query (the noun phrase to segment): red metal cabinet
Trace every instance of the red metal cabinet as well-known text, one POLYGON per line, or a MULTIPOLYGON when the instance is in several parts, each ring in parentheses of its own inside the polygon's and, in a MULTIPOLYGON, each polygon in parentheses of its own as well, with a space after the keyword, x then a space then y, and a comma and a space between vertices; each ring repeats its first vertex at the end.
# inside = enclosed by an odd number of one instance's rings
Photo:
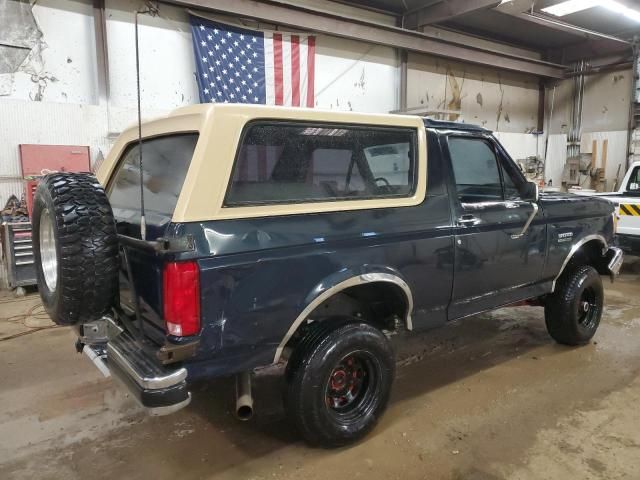
POLYGON ((48 145, 22 144, 19 146, 22 172, 22 176, 27 180, 26 185, 26 200, 29 217, 31 217, 33 206, 33 198, 38 178, 48 173, 60 171, 63 172, 91 172, 89 146, 48 145))

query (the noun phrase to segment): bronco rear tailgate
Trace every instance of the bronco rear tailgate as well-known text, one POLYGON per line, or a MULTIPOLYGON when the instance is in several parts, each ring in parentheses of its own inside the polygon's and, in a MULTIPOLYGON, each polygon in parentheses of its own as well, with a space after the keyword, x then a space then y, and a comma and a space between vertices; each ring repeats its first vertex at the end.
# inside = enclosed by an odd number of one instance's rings
POLYGON ((142 199, 144 203, 146 226, 146 239, 153 241, 167 236, 171 221, 198 139, 198 133, 179 133, 159 136, 142 140, 142 168, 140 168, 140 146, 137 141, 131 142, 123 151, 111 176, 106 183, 106 189, 114 214, 119 235, 132 241, 121 241, 120 298, 122 310, 134 316, 137 308, 144 321, 142 327, 146 335, 161 343, 165 335, 162 317, 162 285, 163 261, 141 241, 141 221, 142 199), (142 183, 140 175, 142 170, 142 183))

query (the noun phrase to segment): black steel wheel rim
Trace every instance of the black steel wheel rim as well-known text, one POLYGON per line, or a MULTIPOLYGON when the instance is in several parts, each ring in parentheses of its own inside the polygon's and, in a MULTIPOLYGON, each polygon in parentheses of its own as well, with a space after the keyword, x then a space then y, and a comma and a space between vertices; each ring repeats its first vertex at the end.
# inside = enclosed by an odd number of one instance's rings
POLYGON ((577 306, 578 314, 578 324, 586 328, 590 328, 593 325, 597 318, 598 304, 596 291, 591 287, 587 287, 582 292, 577 306))
POLYGON ((325 402, 327 409, 331 415, 342 421, 353 420, 369 413, 375 405, 379 387, 380 364, 374 356, 365 351, 356 351, 343 356, 334 366, 327 378, 325 389, 325 402))

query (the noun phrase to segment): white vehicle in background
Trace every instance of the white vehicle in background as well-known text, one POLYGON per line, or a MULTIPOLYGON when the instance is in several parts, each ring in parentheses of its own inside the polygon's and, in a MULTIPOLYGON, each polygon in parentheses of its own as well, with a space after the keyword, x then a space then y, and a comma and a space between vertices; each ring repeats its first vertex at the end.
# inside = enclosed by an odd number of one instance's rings
POLYGON ((640 161, 633 163, 627 172, 621 185, 617 192, 597 193, 596 196, 604 197, 617 205, 616 209, 617 219, 618 219, 616 240, 619 247, 629 254, 640 256, 640 161))

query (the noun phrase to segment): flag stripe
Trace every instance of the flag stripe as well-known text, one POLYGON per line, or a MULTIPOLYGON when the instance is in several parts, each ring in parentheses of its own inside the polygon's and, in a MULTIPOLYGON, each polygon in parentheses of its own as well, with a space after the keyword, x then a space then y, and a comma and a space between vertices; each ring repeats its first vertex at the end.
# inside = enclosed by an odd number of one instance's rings
POLYGON ((274 77, 275 99, 275 105, 283 105, 283 65, 282 42, 282 35, 278 33, 273 33, 274 69, 274 77))
POLYGON ((291 35, 291 72, 292 106, 300 106, 300 66, 299 43, 299 37, 296 35, 291 35))
POLYGON ((300 66, 299 70, 300 72, 300 106, 306 106, 307 96, 308 70, 307 72, 307 46, 308 36, 304 36, 301 38, 299 50, 300 66))
POLYGON ((291 106, 292 95, 291 84, 291 44, 290 35, 284 34, 282 46, 283 54, 283 105, 287 106, 291 106))
POLYGON ((307 107, 314 107, 314 87, 315 65, 315 37, 309 35, 308 39, 307 70, 308 74, 307 87, 307 99, 306 101, 307 107))
POLYGON ((265 32, 264 41, 265 67, 266 105, 275 105, 275 89, 274 66, 274 60, 273 37, 272 32, 265 32))

